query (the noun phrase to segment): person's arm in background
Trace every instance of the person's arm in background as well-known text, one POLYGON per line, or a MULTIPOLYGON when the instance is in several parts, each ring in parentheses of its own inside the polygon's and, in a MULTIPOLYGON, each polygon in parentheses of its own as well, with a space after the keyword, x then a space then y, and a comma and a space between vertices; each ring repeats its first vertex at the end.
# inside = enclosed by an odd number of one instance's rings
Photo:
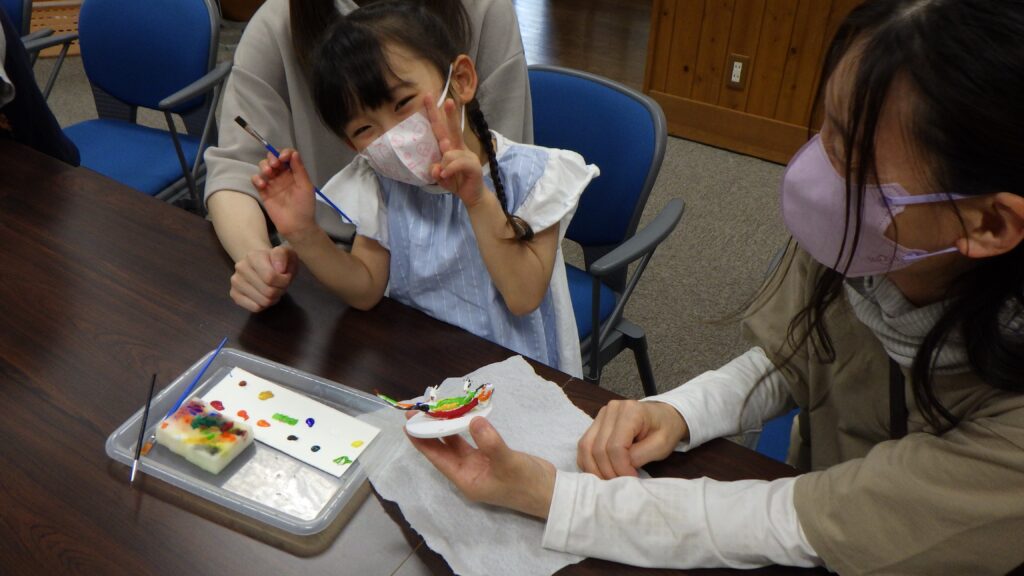
POLYGON ((513 141, 529 144, 533 143, 532 111, 526 61, 519 25, 511 0, 478 0, 464 2, 471 21, 473 47, 470 53, 476 66, 479 78, 477 98, 491 128, 513 141))
POLYGON ((261 206, 250 196, 233 190, 221 190, 207 201, 207 207, 216 232, 225 250, 235 263, 229 295, 236 304, 252 312, 258 312, 276 303, 283 296, 298 270, 298 259, 291 247, 284 245, 272 247, 269 237, 269 232, 261 206))
POLYGON ((290 38, 280 36, 289 27, 267 21, 287 14, 287 1, 277 0, 262 7, 248 24, 236 51, 233 69, 226 86, 218 120, 219 144, 206 150, 205 157, 208 173, 205 198, 206 206, 221 244, 235 263, 235 271, 231 278, 230 294, 235 303, 253 312, 262 310, 276 303, 286 291, 297 271, 298 259, 288 246, 272 246, 264 213, 250 179, 266 152, 260 144, 236 125, 233 118, 240 115, 277 146, 292 146, 292 114, 288 104, 284 52, 290 49, 290 38))

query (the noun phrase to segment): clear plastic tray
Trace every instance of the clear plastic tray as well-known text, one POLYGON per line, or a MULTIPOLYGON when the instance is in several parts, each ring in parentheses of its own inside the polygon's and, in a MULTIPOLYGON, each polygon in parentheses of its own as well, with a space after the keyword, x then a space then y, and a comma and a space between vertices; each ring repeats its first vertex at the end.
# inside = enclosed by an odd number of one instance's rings
MULTIPOLYGON (((259 442, 255 443, 217 475, 208 473, 158 444, 139 462, 140 471, 222 506, 293 534, 303 536, 315 534, 325 529, 367 481, 365 466, 373 460, 381 461, 394 452, 395 436, 381 432, 339 479, 259 442)), ((355 418, 388 407, 385 403, 371 395, 235 349, 224 348, 214 360, 193 391, 193 396, 202 396, 235 366, 306 395, 355 418)), ((209 358, 211 351, 153 397, 146 434, 147 439, 209 358)), ((132 466, 143 408, 141 408, 112 433, 106 441, 106 452, 113 460, 132 466)))

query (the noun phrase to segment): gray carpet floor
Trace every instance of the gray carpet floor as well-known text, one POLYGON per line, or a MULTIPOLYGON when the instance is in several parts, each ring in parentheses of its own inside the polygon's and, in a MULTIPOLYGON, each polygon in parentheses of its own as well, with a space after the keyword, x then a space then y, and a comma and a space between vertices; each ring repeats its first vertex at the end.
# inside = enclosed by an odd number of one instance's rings
MULTIPOLYGON (((756 291, 773 254, 785 243, 786 233, 777 210, 777 192, 783 166, 677 138, 670 138, 660 175, 646 207, 642 224, 650 220, 672 198, 683 198, 687 207, 679 227, 655 255, 626 310, 626 317, 645 328, 658 388, 665 391, 708 369, 716 368, 747 348, 739 336, 737 313, 756 291)), ((62 126, 97 117, 80 58, 72 57, 65 62, 49 102, 62 126)), ((628 352, 616 357, 603 371, 602 386, 628 397, 642 396, 634 360, 628 352)), ((230 57, 241 26, 230 22, 222 34, 221 58, 230 57)), ((163 127, 163 115, 140 110, 140 121, 151 126, 163 127)), ((41 60, 36 65, 37 77, 44 83, 53 61, 41 60)), ((578 248, 566 245, 566 259, 577 264, 580 260, 578 248)), ((228 273, 225 269, 225 292, 228 286, 228 273)))

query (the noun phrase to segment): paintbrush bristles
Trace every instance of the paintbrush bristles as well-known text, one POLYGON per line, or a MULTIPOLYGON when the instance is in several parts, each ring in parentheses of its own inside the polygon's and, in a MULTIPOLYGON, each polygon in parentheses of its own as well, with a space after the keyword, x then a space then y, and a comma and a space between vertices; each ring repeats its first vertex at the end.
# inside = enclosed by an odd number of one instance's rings
POLYGON ((270 150, 271 147, 268 141, 264 138, 253 128, 240 116, 236 116, 235 119, 236 123, 244 130, 261 143, 270 150))

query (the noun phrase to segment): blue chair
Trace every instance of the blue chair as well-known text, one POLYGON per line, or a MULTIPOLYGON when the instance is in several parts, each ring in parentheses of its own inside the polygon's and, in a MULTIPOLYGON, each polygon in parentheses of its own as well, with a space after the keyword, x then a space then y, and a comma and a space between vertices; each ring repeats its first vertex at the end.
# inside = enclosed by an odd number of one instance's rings
POLYGON ((48 98, 71 45, 77 37, 75 34, 68 34, 54 35, 53 29, 45 28, 30 33, 32 6, 32 0, 0 0, 0 5, 17 29, 23 43, 30 58, 30 62, 34 65, 41 51, 52 46, 62 45, 61 50, 51 70, 46 84, 42 91, 44 98, 48 98))
POLYGON ((188 193, 196 210, 201 210, 197 182, 202 172, 202 149, 215 138, 214 113, 222 84, 230 70, 230 61, 215 66, 220 22, 219 8, 213 0, 84 0, 79 17, 79 38, 84 69, 92 87, 99 117, 67 127, 65 131, 80 150, 82 165, 160 199, 172 201, 188 193), (139 106, 163 112, 167 125, 167 131, 139 125, 136 120, 139 106), (172 113, 181 116, 186 128, 186 134, 179 134, 172 113))
MULTIPOLYGON (((757 438, 757 442, 754 447, 756 451, 779 461, 785 462, 788 452, 793 419, 798 415, 799 409, 795 408, 762 424, 762 429, 757 438)), ((764 281, 767 282, 772 276, 782 261, 787 249, 788 244, 775 251, 764 274, 764 281)))
POLYGON ((20 36, 24 39, 29 30, 31 18, 31 4, 32 0, 0 0, 0 7, 7 13, 8 17, 17 29, 20 36))
POLYGON ((681 199, 672 199, 647 226, 637 232, 639 221, 663 160, 667 139, 666 120, 660 107, 650 98, 632 89, 596 75, 570 69, 546 66, 529 66, 535 143, 542 146, 572 150, 600 168, 602 174, 587 187, 565 236, 582 246, 586 270, 566 264, 566 270, 583 356, 585 380, 599 384, 602 367, 624 349, 633 350, 645 395, 657 394, 644 329, 622 317, 624 308, 658 245, 676 228, 685 207, 681 199), (627 268, 635 262, 632 274, 627 268))
POLYGON ((798 414, 799 409, 792 410, 763 424, 756 447, 756 451, 784 463, 787 457, 793 418, 798 414))

